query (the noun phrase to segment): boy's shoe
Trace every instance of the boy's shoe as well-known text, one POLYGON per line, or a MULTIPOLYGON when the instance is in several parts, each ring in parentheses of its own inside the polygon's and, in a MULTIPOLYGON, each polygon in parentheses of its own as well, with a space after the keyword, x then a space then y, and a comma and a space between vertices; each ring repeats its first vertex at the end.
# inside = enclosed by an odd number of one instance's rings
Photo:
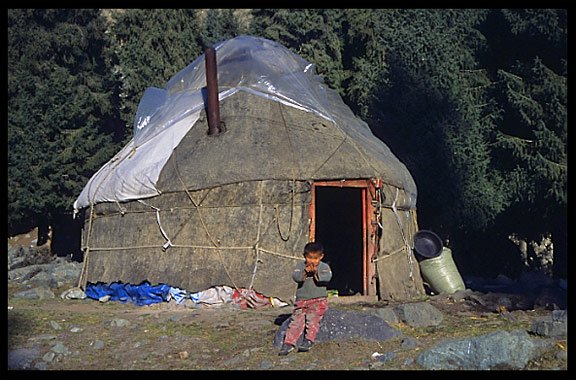
POLYGON ((298 348, 299 351, 302 352, 306 352, 310 350, 314 343, 311 341, 307 339, 304 339, 302 343, 298 348))
POLYGON ((295 349, 295 346, 287 344, 284 343, 281 348, 281 349, 278 354, 278 355, 283 356, 287 355, 295 349))

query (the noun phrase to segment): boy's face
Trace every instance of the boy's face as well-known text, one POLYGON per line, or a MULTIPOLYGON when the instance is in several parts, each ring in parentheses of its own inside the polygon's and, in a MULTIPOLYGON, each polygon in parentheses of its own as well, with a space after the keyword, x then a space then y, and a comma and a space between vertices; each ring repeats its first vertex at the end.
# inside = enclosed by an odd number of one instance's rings
POLYGON ((309 253, 304 253, 304 257, 307 265, 311 265, 318 266, 324 255, 322 252, 307 252, 309 253))

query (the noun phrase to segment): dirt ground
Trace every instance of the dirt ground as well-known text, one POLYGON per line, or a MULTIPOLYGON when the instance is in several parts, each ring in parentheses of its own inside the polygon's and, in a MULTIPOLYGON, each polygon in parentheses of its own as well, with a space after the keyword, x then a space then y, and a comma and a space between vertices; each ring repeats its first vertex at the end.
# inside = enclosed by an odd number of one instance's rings
MULTIPOLYGON (((241 310, 228 303, 220 307, 190 308, 166 302, 147 306, 138 306, 116 302, 101 303, 95 300, 65 300, 58 297, 50 300, 25 300, 8 297, 8 352, 17 348, 35 349, 40 353, 30 367, 39 366, 49 370, 303 370, 336 370, 359 369, 388 370, 422 370, 415 360, 421 351, 443 339, 476 336, 499 330, 529 329, 532 318, 549 314, 549 309, 519 310, 504 314, 476 310, 464 302, 452 302, 445 298, 435 297, 417 300, 431 303, 443 313, 444 319, 440 326, 413 328, 401 323, 392 326, 401 331, 404 337, 416 338, 420 347, 405 348, 400 337, 382 343, 362 341, 318 343, 308 353, 293 353, 284 357, 278 356, 273 344, 274 336, 282 321, 290 315, 292 307, 241 310), (396 354, 393 359, 384 362, 372 357, 391 352, 396 354), (58 345, 60 354, 51 354, 58 345)), ((560 359, 567 350, 567 340, 557 340, 555 349, 527 366, 529 370, 567 369, 566 359, 560 359)), ((337 309, 369 312, 371 308, 392 306, 385 302, 368 302, 340 303, 335 299, 329 302, 329 306, 337 309)), ((9 295, 19 289, 9 284, 9 295)))

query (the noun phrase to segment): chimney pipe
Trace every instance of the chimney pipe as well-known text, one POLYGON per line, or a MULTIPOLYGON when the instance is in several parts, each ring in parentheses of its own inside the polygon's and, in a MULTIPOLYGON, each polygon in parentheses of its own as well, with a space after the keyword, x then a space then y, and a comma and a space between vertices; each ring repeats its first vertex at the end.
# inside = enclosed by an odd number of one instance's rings
POLYGON ((208 47, 205 52, 205 66, 206 70, 207 96, 208 108, 207 112, 209 129, 208 134, 213 135, 220 133, 221 129, 220 112, 219 108, 218 87, 216 57, 216 50, 212 47, 208 47))

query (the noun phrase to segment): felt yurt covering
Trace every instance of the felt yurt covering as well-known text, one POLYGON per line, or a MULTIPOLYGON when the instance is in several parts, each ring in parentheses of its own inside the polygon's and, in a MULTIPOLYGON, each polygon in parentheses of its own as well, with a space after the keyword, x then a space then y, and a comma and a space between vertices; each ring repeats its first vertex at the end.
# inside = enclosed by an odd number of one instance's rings
MULTIPOLYGON (((135 118, 133 139, 90 179, 74 204, 84 219, 82 241, 84 260, 80 284, 106 282, 166 284, 193 292, 220 285, 252 289, 267 296, 288 300, 294 296, 296 285, 291 278, 293 267, 302 258, 303 246, 314 239, 311 214, 315 185, 323 181, 345 181, 364 180, 374 185, 370 200, 374 228, 368 239, 374 239, 375 252, 369 252, 367 265, 372 265, 379 298, 406 298, 423 295, 423 287, 417 262, 412 251, 413 236, 416 231, 416 186, 408 170, 381 140, 374 136, 367 124, 355 116, 335 91, 328 88, 314 72, 314 66, 279 44, 265 39, 241 36, 216 44, 220 114, 223 125, 221 134, 209 135, 205 106, 206 90, 205 59, 201 56, 167 82, 163 89, 148 88, 142 97, 135 118)), ((330 252, 326 250, 325 261, 330 261, 330 252)))

